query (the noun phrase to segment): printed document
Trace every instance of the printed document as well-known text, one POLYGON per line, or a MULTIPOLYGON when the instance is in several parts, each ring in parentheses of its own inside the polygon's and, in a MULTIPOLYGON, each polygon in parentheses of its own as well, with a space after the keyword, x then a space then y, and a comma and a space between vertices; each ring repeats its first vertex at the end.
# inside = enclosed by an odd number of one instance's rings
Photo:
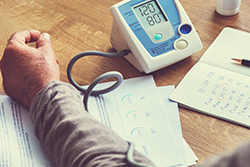
MULTIPOLYGON (((174 86, 169 86, 157 88, 155 84, 152 76, 148 76, 125 80, 119 88, 111 93, 89 98, 89 111, 94 117, 112 129, 121 136, 124 140, 136 143, 136 149, 149 158, 159 167, 185 167, 196 163, 197 158, 182 136, 181 128, 177 104, 170 101, 168 97, 174 90, 174 86)), ((26 109, 22 107, 6 95, 0 95, 0 102, 0 156, 1 164, 7 166, 34 167, 53 167, 53 163, 49 159, 42 146, 34 134, 34 126, 26 109)), ((111 83, 98 84, 103 87, 111 83)))
POLYGON ((52 163, 49 159, 42 146, 38 139, 36 137, 34 131, 34 126, 30 118, 28 111, 24 108, 18 104, 6 95, 0 95, 0 154, 1 166, 28 167, 53 167, 52 163))
MULTIPOLYGON (((157 166, 185 166, 185 160, 184 149, 177 104, 168 100, 168 96, 174 89, 174 87, 168 87, 168 91, 165 95, 166 100, 163 102, 159 92, 163 92, 162 90, 167 88, 157 88, 152 76, 142 77, 124 80, 121 86, 112 92, 110 93, 90 98, 89 101, 89 112, 97 119, 112 129, 125 140, 134 142, 136 145, 136 149, 152 160, 157 166)), ((103 84, 99 84, 99 88, 105 88, 111 83, 105 83, 103 84)), ((193 159, 194 164, 197 157, 191 152, 193 159)))

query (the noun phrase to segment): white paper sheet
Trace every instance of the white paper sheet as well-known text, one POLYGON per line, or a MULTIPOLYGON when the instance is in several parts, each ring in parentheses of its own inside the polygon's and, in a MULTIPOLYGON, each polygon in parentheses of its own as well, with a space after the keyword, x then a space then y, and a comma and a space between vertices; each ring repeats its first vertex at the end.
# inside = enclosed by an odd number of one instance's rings
MULTIPOLYGON (((168 97, 175 88, 170 86, 159 88, 156 87, 152 76, 147 76, 124 81, 121 87, 111 93, 95 97, 90 98, 89 105, 90 113, 100 121, 110 127, 126 140, 135 142, 137 150, 148 156, 158 167, 167 166, 174 166, 185 167, 185 161, 189 165, 194 164, 197 159, 193 152, 183 139, 182 136, 177 104, 169 101, 168 97), (191 154, 191 158, 186 156, 191 154)), ((44 167, 52 167, 53 165, 44 150, 34 133, 34 127, 27 110, 19 105, 6 95, 0 95, 0 150, 1 164, 7 166, 16 166, 25 167, 29 166, 44 167)), ((106 83, 99 86, 104 86, 111 83, 106 83)))
POLYGON ((15 102, 7 96, 1 94, 0 99, 0 152, 1 166, 10 166, 29 167, 27 166, 34 167, 32 166, 41 167, 52 167, 53 165, 36 137, 34 133, 34 126, 30 118, 28 111, 15 102))
MULTIPOLYGON (((89 98, 89 112, 97 119, 112 129, 125 140, 132 141, 136 144, 136 149, 148 157, 158 166, 170 166, 183 165, 184 163, 183 156, 186 155, 179 153, 182 151, 184 154, 183 141, 181 132, 179 120, 174 127, 178 129, 176 132, 173 132, 170 123, 169 117, 165 111, 161 97, 158 92, 158 88, 156 87, 152 76, 146 76, 142 77, 125 80, 119 88, 112 92, 104 95, 89 98), (176 143, 175 133, 180 137, 180 143, 176 143)), ((175 117, 178 110, 176 103, 172 104, 169 101, 170 106, 166 106, 169 110, 173 110, 175 117)), ((99 84, 99 87, 105 87, 111 83, 105 83, 103 84, 99 84)), ((176 121, 171 119, 171 124, 176 121)), ((171 87, 171 92, 174 90, 171 87)))
POLYGON ((175 89, 174 86, 166 86, 162 87, 158 87, 158 90, 162 99, 163 104, 168 118, 178 147, 180 153, 184 163, 174 167, 184 167, 188 166, 195 165, 198 160, 197 156, 194 153, 190 147, 186 142, 182 135, 181 125, 180 120, 179 114, 178 107, 177 103, 174 102, 169 100, 169 97, 175 89))

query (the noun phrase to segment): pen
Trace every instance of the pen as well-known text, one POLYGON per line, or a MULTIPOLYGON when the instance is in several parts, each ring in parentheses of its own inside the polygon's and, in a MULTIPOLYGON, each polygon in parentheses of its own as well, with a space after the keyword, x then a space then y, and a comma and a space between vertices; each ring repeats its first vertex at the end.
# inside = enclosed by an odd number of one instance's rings
POLYGON ((239 64, 244 65, 250 67, 250 60, 244 59, 232 58, 232 60, 239 64))

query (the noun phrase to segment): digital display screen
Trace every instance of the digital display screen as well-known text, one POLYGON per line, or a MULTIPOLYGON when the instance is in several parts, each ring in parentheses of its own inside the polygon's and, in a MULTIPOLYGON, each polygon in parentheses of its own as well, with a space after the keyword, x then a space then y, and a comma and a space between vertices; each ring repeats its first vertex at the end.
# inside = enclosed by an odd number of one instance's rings
POLYGON ((167 19, 162 12, 159 7, 159 6, 155 0, 152 0, 134 7, 133 8, 138 18, 145 29, 148 29, 160 24, 168 21, 167 19))

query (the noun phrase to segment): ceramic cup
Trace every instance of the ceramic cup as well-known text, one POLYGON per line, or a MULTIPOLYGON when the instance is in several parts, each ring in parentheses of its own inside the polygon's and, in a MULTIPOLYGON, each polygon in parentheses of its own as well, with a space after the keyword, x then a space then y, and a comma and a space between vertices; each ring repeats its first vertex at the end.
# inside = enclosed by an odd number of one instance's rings
POLYGON ((241 0, 215 0, 216 2, 216 11, 220 14, 226 16, 231 16, 237 14, 239 11, 240 6, 241 2, 241 0))

